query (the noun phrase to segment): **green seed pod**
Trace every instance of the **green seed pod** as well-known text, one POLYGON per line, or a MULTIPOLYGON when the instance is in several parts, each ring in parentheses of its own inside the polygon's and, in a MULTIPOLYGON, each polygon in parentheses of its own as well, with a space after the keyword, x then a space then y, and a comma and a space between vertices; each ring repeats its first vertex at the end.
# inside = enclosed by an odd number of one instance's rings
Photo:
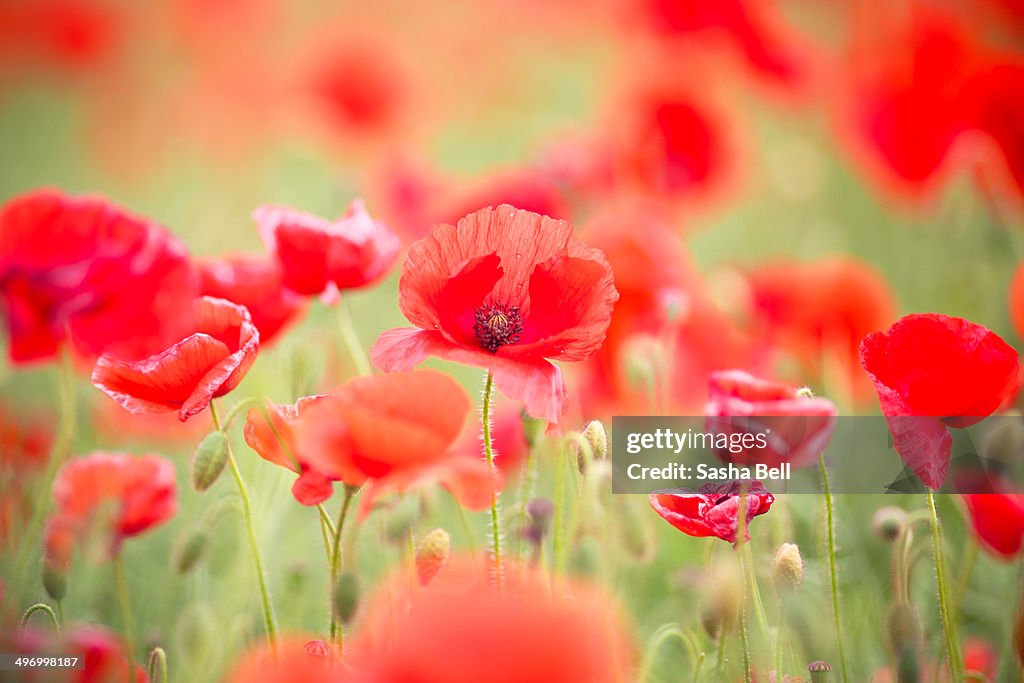
POLYGON ((811 683, 825 683, 829 680, 832 669, 830 665, 827 662, 820 660, 812 662, 808 665, 808 669, 811 679, 811 683))
POLYGON ((61 567, 55 563, 49 562, 44 558, 42 566, 42 583, 45 590, 49 597, 57 602, 61 602, 64 598, 67 592, 68 582, 68 571, 66 567, 61 567))
POLYGON ((415 565, 420 584, 426 586, 444 567, 448 561, 451 549, 451 538, 447 531, 437 527, 423 537, 416 552, 415 559, 415 565))
POLYGON ((209 546, 209 537, 206 531, 202 529, 187 529, 177 540, 172 550, 171 558, 174 571, 179 574, 184 575, 193 569, 205 555, 209 546))
POLYGON ((191 480, 193 488, 200 493, 207 490, 218 478, 226 466, 229 446, 227 437, 223 432, 215 431, 208 434, 200 443, 196 449, 191 465, 191 480))
POLYGON ((348 624, 356 614, 359 601, 359 587, 356 575, 351 572, 344 572, 339 576, 332 595, 332 604, 336 617, 344 624, 348 624))

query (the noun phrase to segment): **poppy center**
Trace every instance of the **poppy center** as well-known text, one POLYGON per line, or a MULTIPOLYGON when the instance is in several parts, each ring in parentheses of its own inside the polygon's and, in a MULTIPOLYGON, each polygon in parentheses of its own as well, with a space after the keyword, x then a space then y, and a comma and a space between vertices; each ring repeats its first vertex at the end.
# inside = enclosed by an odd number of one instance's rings
POLYGON ((480 306, 475 311, 475 321, 473 329, 477 339, 483 348, 494 354, 501 346, 517 342, 523 330, 519 307, 495 304, 480 306))

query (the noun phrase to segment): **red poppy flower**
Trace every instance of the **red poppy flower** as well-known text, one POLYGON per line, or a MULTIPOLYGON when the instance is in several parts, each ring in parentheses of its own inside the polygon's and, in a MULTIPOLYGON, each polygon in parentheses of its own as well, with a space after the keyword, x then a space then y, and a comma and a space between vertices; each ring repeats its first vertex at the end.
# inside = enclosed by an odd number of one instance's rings
POLYGON ((186 325, 188 304, 195 295, 195 276, 183 246, 170 234, 145 219, 134 217, 102 198, 74 198, 50 189, 19 195, 0 208, 0 305, 4 310, 9 336, 9 356, 16 363, 53 359, 67 338, 80 354, 93 358, 107 351, 137 357, 162 347, 186 325))
POLYGON ((297 294, 283 286, 281 269, 277 263, 258 256, 234 256, 224 258, 203 260, 198 265, 200 280, 200 293, 212 297, 222 298, 245 307, 249 311, 253 323, 259 332, 261 346, 266 347, 276 335, 304 313, 304 302, 297 294))
POLYGON ((836 257, 810 262, 784 261, 761 265, 743 272, 749 289, 754 336, 798 359, 804 372, 819 379, 826 375, 838 379, 853 397, 865 397, 872 389, 859 368, 858 350, 860 341, 869 333, 889 325, 895 317, 895 302, 890 288, 881 275, 864 263, 847 257, 836 257))
POLYGON ((285 287, 304 295, 320 294, 330 289, 342 290, 363 287, 383 277, 396 261, 401 246, 397 236, 389 229, 369 216, 361 200, 354 200, 343 217, 333 223, 315 216, 283 207, 264 206, 253 212, 264 244, 280 263, 285 287))
POLYGON ((123 639, 97 625, 72 624, 59 637, 33 629, 11 629, 10 633, 0 636, 0 647, 8 653, 32 657, 54 657, 79 656, 83 668, 75 670, 63 670, 60 676, 51 671, 45 677, 37 678, 30 675, 17 680, 33 681, 44 680, 65 683, 144 683, 147 679, 144 669, 139 665, 132 666, 125 650, 123 639), (129 676, 129 670, 134 671, 134 675, 129 676))
POLYGON ((245 442, 261 457, 268 461, 291 470, 299 475, 292 488, 292 492, 297 501, 304 505, 316 505, 330 498, 333 492, 333 480, 305 462, 297 446, 293 428, 303 415, 306 409, 325 398, 324 396, 301 397, 294 405, 268 405, 267 410, 271 423, 267 422, 262 410, 254 408, 249 410, 244 431, 245 442))
MULTIPOLYGON (((529 451, 525 433, 521 406, 514 402, 496 401, 497 405, 493 408, 491 434, 493 451, 495 455, 494 463, 505 479, 514 479, 519 475, 529 451)), ((478 460, 483 452, 481 428, 478 422, 473 421, 463 434, 456 449, 460 453, 478 460)))
POLYGON ((718 484, 709 483, 701 486, 696 493, 682 489, 656 492, 649 495, 649 503, 658 514, 676 528, 689 536, 698 537, 714 536, 736 544, 739 515, 740 494, 745 486, 744 506, 746 521, 746 540, 750 538, 749 532, 750 522, 754 517, 768 512, 775 498, 758 480, 745 481, 734 481, 718 484))
POLYGON ((482 509, 491 504, 496 484, 483 458, 472 459, 456 455, 453 448, 471 412, 472 404, 464 389, 451 378, 438 372, 427 370, 356 378, 316 401, 305 406, 291 428, 294 438, 296 456, 303 467, 328 479, 355 485, 367 484, 362 499, 363 510, 367 511, 376 497, 391 489, 402 490, 422 481, 440 481, 469 509, 482 509))
POLYGON ((195 301, 195 332, 153 356, 137 361, 123 361, 109 355, 102 356, 97 362, 92 375, 92 383, 132 413, 154 413, 178 411, 179 420, 184 421, 205 409, 213 398, 227 394, 241 381, 255 360, 259 345, 259 335, 245 308, 221 299, 202 297, 195 301))
POLYGON ((968 85, 968 93, 965 97, 972 109, 969 115, 971 124, 991 141, 997 150, 995 168, 1000 174, 993 176, 997 181, 1002 181, 1019 200, 1024 198, 1024 127, 1019 123, 1024 117, 1024 60, 1017 56, 995 55, 993 64, 981 70, 968 85))
POLYGON ((48 561, 64 567, 70 559, 72 546, 90 527, 96 516, 105 526, 100 530, 109 541, 107 548, 110 555, 116 554, 125 538, 137 535, 168 520, 176 510, 175 469, 171 462, 157 455, 136 456, 118 453, 96 452, 65 464, 54 482, 53 494, 56 509, 47 526, 44 541, 48 561))
POLYGON ((1010 287, 1009 298, 1010 314, 1015 330, 1020 338, 1024 339, 1024 263, 1021 263, 1017 268, 1013 276, 1010 287))
POLYGON ((330 653, 306 647, 309 638, 291 635, 278 640, 276 647, 266 642, 253 646, 236 661, 226 679, 227 683, 249 683, 256 680, 262 683, 342 683, 353 679, 347 664, 331 657, 330 653))
POLYGON ((25 0, 21 2, 7 2, 0 6, 0 67, 12 62, 14 66, 38 69, 40 65, 70 72, 78 72, 98 66, 113 53, 120 38, 121 19, 114 5, 83 0, 25 0))
POLYGON ((805 78, 808 65, 801 62, 801 54, 789 30, 785 28, 774 11, 773 4, 746 0, 646 0, 640 4, 651 27, 668 37, 686 36, 689 41, 697 34, 723 38, 745 57, 750 67, 774 80, 793 83, 805 78))
POLYGON ((1006 559, 1016 556, 1024 543, 1024 494, 1014 493, 976 493, 963 495, 971 525, 979 541, 996 555, 1006 559))
POLYGON ((910 6, 864 16, 855 34, 849 65, 849 80, 834 100, 841 103, 844 121, 856 158, 877 176, 886 189, 914 196, 931 189, 944 169, 953 144, 969 126, 969 104, 963 89, 977 67, 978 50, 966 27, 953 18, 920 2, 912 2, 910 6))
POLYGON ((371 351, 375 365, 386 372, 410 369, 431 354, 490 370, 499 389, 509 397, 523 401, 531 414, 555 424, 566 409, 567 394, 560 370, 545 358, 579 362, 601 346, 617 296, 610 267, 602 254, 576 240, 568 223, 504 206, 483 209, 460 220, 457 226, 436 225, 428 237, 412 245, 404 264, 399 285, 401 312, 417 327, 393 329, 382 334, 371 351))
POLYGON ((368 600, 365 620, 353 645, 356 671, 379 683, 448 683, 458 681, 487 681, 491 683, 566 683, 570 682, 621 683, 632 679, 632 646, 618 605, 599 588, 557 577, 553 582, 545 572, 512 563, 505 564, 503 586, 494 581, 486 565, 464 558, 454 558, 425 588, 402 573, 383 584, 368 600))
POLYGON ((756 448, 738 453, 725 448, 715 452, 726 461, 746 465, 762 463, 775 467, 786 462, 797 468, 813 464, 824 450, 832 434, 837 410, 832 402, 823 398, 810 398, 800 396, 796 387, 755 377, 741 370, 712 372, 709 383, 709 400, 704 409, 709 431, 725 434, 767 434, 767 448, 756 448))
POLYGON ((997 410, 1017 389, 1020 369, 1017 352, 991 331, 967 320, 936 314, 915 314, 902 318, 886 331, 869 335, 861 342, 861 363, 874 384, 898 453, 924 484, 934 489, 941 487, 948 472, 952 441, 947 428, 969 427, 997 410))

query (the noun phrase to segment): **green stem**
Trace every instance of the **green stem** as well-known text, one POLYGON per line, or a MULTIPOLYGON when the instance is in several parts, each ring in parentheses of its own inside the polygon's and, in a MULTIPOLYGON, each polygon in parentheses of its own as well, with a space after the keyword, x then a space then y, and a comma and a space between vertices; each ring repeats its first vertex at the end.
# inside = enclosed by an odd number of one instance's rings
POLYGON ((66 623, 64 611, 63 604, 61 600, 56 600, 56 610, 60 625, 66 623))
POLYGON ((134 669, 135 653, 135 636, 134 623, 130 603, 130 597, 124 570, 122 554, 118 551, 113 560, 113 571, 116 591, 121 614, 123 633, 125 639, 126 653, 129 663, 129 670, 134 669))
POLYGON ((664 625, 657 630, 651 637, 643 656, 638 674, 635 679, 639 683, 645 683, 650 675, 652 665, 660 648, 672 638, 676 638, 687 650, 696 673, 702 656, 690 635, 683 631, 678 625, 673 623, 664 625))
POLYGON ((726 649, 727 637, 727 629, 723 626, 719 629, 718 638, 718 644, 716 656, 716 680, 721 681, 726 680, 724 676, 724 663, 725 659, 724 654, 726 649))
MULTIPOLYGON (((247 488, 236 461, 229 443, 227 451, 227 458, 242 501, 243 514, 246 524, 246 530, 253 563, 258 581, 262 603, 265 630, 272 648, 276 648, 276 630, 274 616, 254 526, 251 502, 247 488)), ((211 415, 215 428, 223 432, 215 404, 212 400, 210 406, 211 415)))
POLYGON ((785 605, 781 595, 777 595, 778 613, 778 623, 775 636, 775 662, 776 680, 782 681, 782 663, 783 659, 782 650, 782 639, 786 620, 785 605))
POLYGON ((223 430, 226 431, 230 429, 235 419, 241 411, 249 407, 258 404, 259 400, 253 397, 248 397, 237 402, 228 410, 223 419, 223 430))
POLYGON ((741 610, 739 625, 743 654, 744 668, 744 677, 745 683, 752 683, 751 655, 746 623, 746 607, 744 603, 741 610))
POLYGON ((358 375, 365 376, 370 375, 372 371, 369 360, 361 344, 347 309, 343 301, 339 301, 336 307, 339 330, 342 342, 358 375))
POLYGON ((942 535, 933 491, 928 489, 927 497, 932 525, 932 536, 939 602, 939 608, 946 645, 947 657, 953 683, 961 683, 963 679, 963 664, 960 654, 949 602, 943 547, 942 535))
POLYGON ((20 620, 20 628, 25 629, 31 617, 37 612, 43 612, 49 615, 55 630, 59 636, 61 632, 60 621, 57 615, 51 607, 44 603, 37 603, 28 608, 20 620))
POLYGON ((496 464, 491 432, 491 403, 493 392, 493 374, 488 370, 485 382, 482 409, 482 434, 484 445, 485 460, 491 470, 495 486, 495 490, 490 507, 490 524, 492 548, 495 571, 499 584, 503 582, 502 551, 502 534, 500 514, 500 493, 497 489, 498 472, 496 464))
POLYGON ((741 559, 750 588, 752 599, 759 622, 759 623, 766 638, 769 634, 770 629, 764 605, 761 596, 755 571, 749 542, 744 542, 740 550, 741 559))
POLYGON ((962 563, 961 572, 954 590, 953 605, 953 610, 958 610, 963 601, 966 594, 971 575, 978 557, 979 549, 979 545, 977 540, 972 534, 968 541, 967 553, 965 558, 962 563))
POLYGON ((568 552, 565 541, 566 493, 567 482, 568 456, 563 442, 558 451, 559 456, 556 461, 555 504, 552 524, 553 544, 552 550, 553 560, 553 568, 557 571, 563 571, 568 563, 568 552))
POLYGON ((840 663, 841 682, 846 683, 849 679, 849 675, 845 649, 845 644, 842 632, 842 623, 836 552, 836 542, 834 512, 834 504, 826 465, 823 451, 819 456, 819 464, 823 485, 826 510, 826 520, 830 578, 833 608, 834 627, 840 663))
POLYGON ((319 518, 322 540, 324 545, 327 562, 330 564, 333 556, 333 549, 332 542, 335 527, 322 503, 316 505, 319 514, 319 518))
POLYGON ((166 654, 162 647, 155 647, 150 654, 147 670, 147 680, 151 683, 167 683, 168 677, 166 654))
POLYGON ((330 635, 332 644, 339 648, 343 647, 343 632, 342 625, 338 622, 333 603, 333 594, 336 587, 342 564, 342 552, 341 548, 342 532, 344 528, 350 507, 356 488, 346 485, 344 489, 343 500, 337 523, 333 527, 332 551, 330 566, 330 576, 331 580, 330 591, 331 603, 330 618, 330 635))

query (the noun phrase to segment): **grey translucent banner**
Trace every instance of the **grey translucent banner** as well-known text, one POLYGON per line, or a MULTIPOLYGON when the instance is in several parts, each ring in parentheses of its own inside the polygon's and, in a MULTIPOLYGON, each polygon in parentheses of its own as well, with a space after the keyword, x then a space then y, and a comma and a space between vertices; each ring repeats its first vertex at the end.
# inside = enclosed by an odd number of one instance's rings
POLYGON ((1024 493, 1024 418, 1015 415, 978 418, 901 417, 892 422, 881 416, 731 416, 617 417, 612 422, 613 493, 644 494, 659 490, 679 488, 693 490, 734 480, 757 479, 772 493, 821 493, 821 477, 818 458, 822 453, 834 494, 925 493, 925 480, 941 493, 1024 493), (897 431, 896 446, 889 426, 897 431))

